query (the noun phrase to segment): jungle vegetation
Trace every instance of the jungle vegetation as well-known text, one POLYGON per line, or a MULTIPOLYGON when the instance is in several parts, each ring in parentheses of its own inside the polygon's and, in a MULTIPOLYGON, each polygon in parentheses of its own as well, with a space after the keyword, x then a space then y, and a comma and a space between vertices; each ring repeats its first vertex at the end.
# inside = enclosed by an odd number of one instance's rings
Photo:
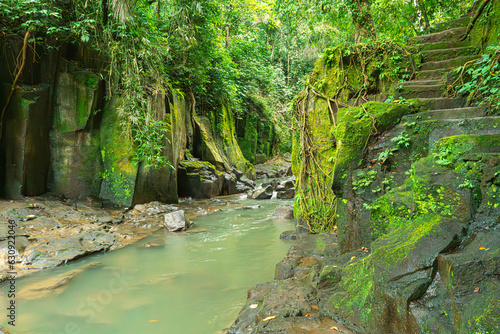
MULTIPOLYGON (((317 58, 328 47, 358 43, 370 43, 377 39, 387 39, 403 43, 411 36, 425 32, 432 24, 457 17, 473 4, 473 0, 220 0, 1 0, 0 5, 0 23, 2 38, 16 39, 40 56, 51 49, 69 45, 93 51, 105 60, 103 75, 120 80, 107 80, 116 85, 110 91, 122 95, 124 103, 120 109, 122 126, 132 134, 143 151, 141 156, 154 162, 155 148, 144 144, 161 137, 164 125, 152 122, 147 110, 147 95, 156 90, 181 90, 196 101, 197 112, 219 109, 222 103, 229 105, 236 118, 242 116, 251 104, 259 103, 277 122, 283 139, 278 151, 291 150, 288 133, 292 99, 303 87, 306 75, 310 73, 317 58)), ((14 74, 22 70, 23 58, 20 53, 14 74)))

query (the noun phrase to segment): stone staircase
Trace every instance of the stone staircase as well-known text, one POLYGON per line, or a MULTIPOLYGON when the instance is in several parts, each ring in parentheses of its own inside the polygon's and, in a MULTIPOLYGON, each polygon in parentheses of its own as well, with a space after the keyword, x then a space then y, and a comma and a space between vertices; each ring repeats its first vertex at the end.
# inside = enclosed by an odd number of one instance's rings
POLYGON ((446 96, 447 73, 478 58, 477 50, 470 46, 469 40, 460 41, 470 20, 468 15, 461 18, 439 24, 434 28, 434 32, 429 34, 415 37, 410 40, 423 55, 423 60, 414 80, 399 83, 394 86, 396 97, 408 99, 418 99, 426 111, 404 117, 401 126, 395 131, 394 136, 404 131, 415 134, 415 130, 408 129, 408 123, 412 128, 416 125, 420 132, 425 133, 418 138, 427 142, 427 148, 432 150, 436 141, 448 136, 476 134, 489 135, 495 135, 500 134, 500 116, 487 116, 487 110, 482 107, 464 107, 465 100, 461 98, 450 98, 446 96))
MULTIPOLYGON (((488 116, 488 110, 483 107, 465 107, 465 98, 453 98, 446 96, 447 74, 451 71, 471 60, 479 57, 477 50, 469 45, 470 41, 460 41, 470 17, 466 16, 459 19, 439 24, 431 34, 416 37, 411 40, 417 50, 424 54, 424 60, 417 72, 414 80, 398 83, 393 86, 395 99, 417 99, 420 112, 404 116, 399 124, 392 129, 380 135, 374 143, 368 148, 365 158, 366 166, 357 173, 364 176, 371 170, 383 171, 383 177, 393 180, 392 186, 401 185, 407 177, 405 172, 411 168, 413 162, 428 155, 435 146, 437 141, 446 137, 462 135, 481 135, 500 136, 500 116, 488 116), (397 139, 406 137, 409 142, 408 146, 395 149, 397 139), (385 153, 389 152, 389 158, 381 159, 385 153)), ((362 194, 357 194, 359 207, 364 203, 371 203, 381 195, 370 193, 381 187, 377 180, 362 194)))

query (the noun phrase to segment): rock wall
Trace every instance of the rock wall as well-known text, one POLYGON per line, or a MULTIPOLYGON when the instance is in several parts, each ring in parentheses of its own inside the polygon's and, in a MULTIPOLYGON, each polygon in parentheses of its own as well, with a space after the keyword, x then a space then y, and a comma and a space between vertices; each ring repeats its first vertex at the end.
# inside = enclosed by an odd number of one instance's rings
POLYGON ((255 99, 247 98, 245 105, 246 107, 245 113, 239 116, 236 121, 237 139, 239 145, 245 158, 252 163, 257 164, 265 162, 272 154, 272 151, 275 144, 275 140, 277 136, 275 126, 272 120, 268 117, 264 111, 265 107, 263 103, 255 99))
MULTIPOLYGON (((169 124, 170 132, 163 144, 163 155, 172 166, 156 169, 146 166, 143 162, 134 163, 134 141, 121 127, 118 112, 122 97, 114 93, 119 78, 115 77, 112 82, 105 81, 105 61, 102 56, 74 46, 63 46, 57 51, 38 50, 43 56, 37 58, 35 63, 28 62, 15 88, 14 93, 3 118, 0 155, 0 196, 10 198, 48 193, 69 198, 99 197, 124 206, 156 200, 169 203, 178 201, 178 186, 177 177, 179 163, 186 158, 186 152, 191 152, 198 158, 212 163, 219 172, 229 173, 233 170, 240 170, 249 178, 255 178, 255 170, 243 155, 237 143, 234 124, 230 110, 226 107, 206 117, 194 115, 192 98, 186 98, 187 94, 175 90, 167 96, 163 93, 150 93, 148 106, 150 115, 169 124), (214 119, 219 113, 223 114, 216 130, 214 119)), ((22 47, 18 42, 5 38, 0 41, 0 105, 4 106, 10 93, 16 57, 22 47)), ((26 59, 34 59, 30 50, 26 59)), ((222 194, 222 187, 220 193, 212 191, 211 195, 222 194)))

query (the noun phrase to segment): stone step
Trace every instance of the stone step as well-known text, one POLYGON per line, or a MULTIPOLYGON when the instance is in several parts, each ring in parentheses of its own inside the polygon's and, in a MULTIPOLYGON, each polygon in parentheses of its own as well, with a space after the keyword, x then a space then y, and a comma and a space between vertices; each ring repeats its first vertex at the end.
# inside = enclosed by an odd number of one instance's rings
POLYGON ((434 26, 433 29, 434 32, 439 32, 447 30, 453 28, 463 27, 468 25, 470 21, 471 17, 470 15, 466 15, 457 19, 439 23, 434 26))
POLYGON ((404 116, 403 120, 407 122, 414 122, 422 120, 451 119, 449 120, 464 119, 472 119, 486 116, 485 115, 486 109, 483 107, 465 107, 467 108, 462 108, 440 109, 422 112, 415 114, 404 116))
POLYGON ((403 86, 395 92, 394 97, 403 97, 407 99, 410 98, 430 98, 443 96, 442 95, 444 88, 444 84, 440 84, 436 85, 409 85, 403 86))
POLYGON ((443 79, 429 79, 425 80, 415 80, 399 82, 399 83, 392 85, 395 87, 399 86, 400 85, 407 86, 407 85, 411 86, 424 85, 435 85, 442 84, 444 83, 443 79))
POLYGON ((465 98, 451 98, 441 97, 439 98, 422 98, 418 99, 419 102, 422 109, 434 110, 453 109, 462 107, 465 102, 465 98))
POLYGON ((419 70, 416 74, 416 79, 419 80, 441 79, 444 79, 444 76, 451 71, 455 69, 453 68, 443 68, 445 69, 425 70, 419 70))
MULTIPOLYGON (((470 143, 469 152, 462 157, 467 160, 473 160, 481 156, 483 157, 488 156, 492 158, 496 158, 500 153, 500 134, 468 134, 463 135, 455 135, 453 139, 455 143, 470 143)), ((445 140, 449 137, 445 137, 444 136, 445 140)))
POLYGON ((479 58, 475 55, 471 56, 464 56, 438 61, 431 61, 426 62, 421 65, 420 70, 424 71, 429 70, 447 69, 462 66, 466 63, 479 58))
POLYGON ((424 44, 425 43, 448 42, 459 42, 459 39, 463 36, 466 31, 466 27, 458 27, 449 29, 439 32, 414 37, 410 39, 410 43, 424 44))
POLYGON ((459 41, 443 42, 439 42, 423 43, 419 45, 418 46, 418 47, 421 51, 442 49, 446 49, 464 47, 470 46, 470 41, 466 40, 464 41, 459 41))
POLYGON ((428 148, 431 149, 435 147, 435 143, 441 138, 460 135, 500 135, 500 116, 486 116, 488 117, 483 117, 448 119, 439 119, 423 120, 417 121, 415 127, 422 138, 423 139, 427 138, 428 142, 428 148))
POLYGON ((430 50, 423 50, 422 53, 426 58, 425 62, 435 61, 439 61, 457 57, 462 56, 468 56, 473 55, 477 53, 476 49, 472 47, 465 46, 465 47, 450 48, 430 50))

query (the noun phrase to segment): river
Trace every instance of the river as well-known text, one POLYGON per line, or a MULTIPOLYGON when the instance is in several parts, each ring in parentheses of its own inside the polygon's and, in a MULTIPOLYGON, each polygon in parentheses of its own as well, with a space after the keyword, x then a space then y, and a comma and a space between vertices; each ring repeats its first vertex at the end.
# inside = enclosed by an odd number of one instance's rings
MULTIPOLYGON (((8 327, 12 334, 30 333, 45 334, 111 334, 116 333, 211 334, 222 333, 234 320, 246 300, 246 291, 257 283, 273 280, 274 265, 281 260, 293 243, 279 239, 280 232, 294 228, 291 220, 270 219, 276 205, 292 204, 292 201, 274 200, 241 200, 246 205, 262 205, 257 209, 228 209, 195 218, 193 232, 175 234, 161 231, 132 245, 107 253, 90 256, 70 264, 30 275, 17 281, 17 316, 15 329, 8 327), (55 280, 68 276, 68 272, 73 273, 71 280, 50 289, 36 287, 41 282, 55 280)), ((6 301, 6 286, 1 289, 2 300, 6 301)))

